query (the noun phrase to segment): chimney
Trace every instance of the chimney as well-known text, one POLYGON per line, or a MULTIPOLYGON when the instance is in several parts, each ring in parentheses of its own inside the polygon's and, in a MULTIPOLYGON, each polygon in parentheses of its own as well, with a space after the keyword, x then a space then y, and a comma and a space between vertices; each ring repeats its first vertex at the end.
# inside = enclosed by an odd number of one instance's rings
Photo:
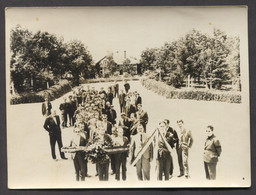
POLYGON ((124 59, 126 59, 126 51, 124 51, 124 59))

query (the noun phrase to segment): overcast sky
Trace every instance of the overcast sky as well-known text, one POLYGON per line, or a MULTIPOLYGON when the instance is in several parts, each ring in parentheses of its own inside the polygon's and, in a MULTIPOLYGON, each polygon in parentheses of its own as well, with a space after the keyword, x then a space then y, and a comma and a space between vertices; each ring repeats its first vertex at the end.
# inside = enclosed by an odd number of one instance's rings
POLYGON ((246 14, 245 10, 240 7, 214 7, 210 8, 203 7, 199 8, 191 7, 184 8, 184 7, 120 7, 90 7, 88 8, 79 8, 7 8, 6 16, 7 46, 8 44, 10 29, 19 24, 23 27, 35 32, 39 30, 43 31, 47 31, 58 36, 63 36, 65 42, 75 39, 81 40, 88 48, 95 62, 105 56, 108 51, 119 52, 127 51, 127 57, 131 56, 139 58, 142 50, 153 47, 160 47, 166 42, 176 40, 183 35, 194 28, 205 33, 212 33, 214 28, 219 28, 224 31, 229 35, 234 35, 241 36, 244 31, 246 14))

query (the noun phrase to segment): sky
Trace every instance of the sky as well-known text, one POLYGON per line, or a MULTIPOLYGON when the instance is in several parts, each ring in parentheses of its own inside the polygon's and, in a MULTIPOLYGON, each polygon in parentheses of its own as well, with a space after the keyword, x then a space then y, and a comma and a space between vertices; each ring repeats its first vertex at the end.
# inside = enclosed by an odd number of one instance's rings
POLYGON ((39 30, 48 32, 63 37, 65 42, 76 39, 82 41, 87 47, 93 57, 94 62, 96 62, 105 56, 109 52, 121 52, 126 51, 128 57, 132 56, 140 59, 141 52, 147 48, 158 47, 162 46, 166 42, 170 42, 178 39, 193 29, 199 30, 204 33, 212 34, 214 28, 218 28, 224 31, 229 35, 236 36, 244 36, 244 28, 247 24, 245 20, 247 16, 244 7, 149 7, 69 7, 51 8, 8 8, 6 11, 6 32, 7 48, 9 43, 9 34, 10 30, 19 24, 24 28, 26 28, 33 32, 37 32, 39 30))

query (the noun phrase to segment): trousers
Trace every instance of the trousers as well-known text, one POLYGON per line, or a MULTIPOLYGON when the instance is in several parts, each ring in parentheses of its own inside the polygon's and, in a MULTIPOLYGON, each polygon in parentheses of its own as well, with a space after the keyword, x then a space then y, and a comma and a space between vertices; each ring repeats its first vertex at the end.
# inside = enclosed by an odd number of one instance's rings
POLYGON ((182 160, 182 149, 183 148, 179 147, 177 148, 176 148, 178 160, 178 162, 180 170, 180 175, 184 175, 183 158, 182 160))
POLYGON ((81 175, 81 181, 84 181, 85 180, 86 168, 86 160, 84 159, 85 157, 85 153, 83 152, 77 152, 74 159, 73 159, 76 175, 76 179, 78 182, 81 175))
POLYGON ((204 166, 206 175, 206 179, 213 180, 217 179, 216 178, 216 169, 217 163, 210 163, 204 162, 204 166))
POLYGON ((61 133, 55 133, 57 134, 52 134, 48 135, 50 136, 50 142, 51 150, 52 158, 55 159, 56 159, 55 147, 56 143, 57 142, 59 150, 59 151, 61 158, 65 158, 65 156, 63 152, 61 152, 61 149, 63 145, 62 142, 61 133))
POLYGON ((171 164, 171 155, 169 154, 170 155, 165 155, 167 156, 163 157, 164 156, 158 157, 158 180, 162 180, 162 177, 164 173, 165 179, 165 180, 169 180, 169 176, 171 164))
POLYGON ((121 154, 119 153, 120 154, 116 154, 114 155, 115 167, 115 178, 116 180, 120 180, 120 168, 122 168, 122 180, 125 181, 126 179, 126 171, 127 171, 126 167, 126 163, 127 159, 126 154, 122 153, 121 154))
POLYGON ((138 160, 138 163, 137 161, 136 166, 137 176, 139 180, 150 180, 150 159, 147 159, 142 156, 140 160, 138 160))
POLYGON ((98 165, 97 164, 98 172, 99 180, 102 181, 108 181, 109 177, 109 172, 108 174, 109 170, 109 159, 108 159, 103 162, 97 163, 98 165))

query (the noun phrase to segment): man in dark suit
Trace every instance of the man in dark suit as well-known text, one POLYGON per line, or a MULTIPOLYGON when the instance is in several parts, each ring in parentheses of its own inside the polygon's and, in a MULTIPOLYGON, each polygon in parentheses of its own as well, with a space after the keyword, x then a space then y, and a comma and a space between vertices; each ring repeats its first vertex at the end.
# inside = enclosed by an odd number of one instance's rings
POLYGON ((111 106, 112 105, 114 96, 110 89, 108 89, 108 91, 106 95, 106 101, 110 102, 111 106))
MULTIPOLYGON (((173 128, 169 126, 169 122, 170 123, 168 119, 165 119, 166 127, 167 131, 172 139, 170 140, 170 144, 171 148, 174 148, 176 145, 176 148, 179 141, 179 139, 177 133, 173 128)), ((173 164, 173 160, 171 157, 171 162, 170 173, 170 177, 172 177, 174 167, 173 164)))
POLYGON ((110 123, 107 119, 107 115, 106 114, 102 114, 102 128, 104 128, 106 133, 108 134, 112 134, 112 126, 111 121, 110 123))
POLYGON ((142 99, 139 93, 135 92, 136 96, 136 100, 135 103, 137 109, 138 104, 142 104, 142 99))
POLYGON ((69 109, 69 105, 66 101, 66 97, 64 97, 64 102, 60 104, 59 108, 61 112, 62 125, 62 129, 63 128, 67 127, 67 114, 69 109))
POLYGON ((122 92, 124 91, 122 90, 121 89, 119 97, 120 111, 121 113, 124 112, 125 102, 125 98, 126 94, 122 92))
POLYGON ((128 91, 129 93, 130 87, 130 86, 128 82, 127 81, 126 79, 125 81, 124 87, 127 95, 128 91))
POLYGON ((56 160, 55 147, 56 142, 57 142, 59 149, 60 155, 62 159, 67 159, 64 154, 65 153, 61 152, 62 145, 63 147, 61 133, 60 123, 60 119, 58 115, 56 115, 56 111, 53 111, 52 115, 48 116, 45 121, 44 126, 45 130, 48 131, 50 138, 50 142, 52 158, 55 160, 56 160))
POLYGON ((143 126, 144 128, 145 133, 146 131, 146 126, 148 122, 148 116, 147 112, 146 112, 142 109, 142 105, 140 104, 138 104, 138 110, 136 114, 137 116, 137 118, 143 126))
POLYGON ((158 154, 157 158, 158 166, 158 180, 162 180, 163 173, 165 177, 165 180, 169 180, 169 174, 172 161, 172 157, 171 155, 170 148, 171 144, 170 144, 172 137, 171 137, 169 132, 167 132, 165 120, 158 125, 160 126, 159 131, 162 135, 163 136, 159 135, 158 140, 158 154))
POLYGON ((116 121, 117 115, 113 105, 111 105, 111 107, 109 111, 110 117, 110 121, 112 124, 113 125, 117 124, 116 123, 116 121))
POLYGON ((49 100, 48 97, 45 97, 45 102, 42 103, 42 112, 43 116, 47 116, 46 117, 50 115, 51 113, 52 105, 49 100))
MULTIPOLYGON (((152 142, 143 154, 136 164, 136 166, 137 176, 139 180, 150 180, 150 162, 153 158, 153 147, 152 142)), ((133 159, 137 157, 140 151, 145 145, 147 142, 148 138, 146 134, 145 132, 144 134, 144 129, 142 125, 138 125, 137 129, 138 133, 135 135, 133 137, 131 141, 129 159, 129 160, 131 163, 133 159)))
POLYGON ((118 126, 119 126, 123 128, 123 136, 127 137, 130 143, 131 130, 130 132, 131 122, 129 119, 129 118, 126 117, 125 113, 121 113, 121 119, 118 124, 118 126))
POLYGON ((219 157, 222 151, 221 145, 219 140, 216 137, 213 132, 214 127, 210 125, 206 127, 207 138, 205 142, 203 157, 205 170, 206 175, 206 179, 211 180, 215 180, 216 178, 216 168, 218 160, 219 157))
POLYGON ((118 85, 117 81, 115 81, 115 86, 114 87, 115 93, 114 91, 115 94, 114 95, 115 97, 119 97, 119 83, 118 85))

